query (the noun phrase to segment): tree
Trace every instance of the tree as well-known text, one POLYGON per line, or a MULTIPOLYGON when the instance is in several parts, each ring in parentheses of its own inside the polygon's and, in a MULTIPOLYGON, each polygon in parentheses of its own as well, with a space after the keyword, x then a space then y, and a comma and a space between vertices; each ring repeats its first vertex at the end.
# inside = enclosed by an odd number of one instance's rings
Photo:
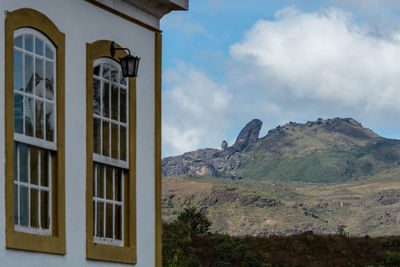
POLYGON ((184 212, 183 212, 178 216, 177 221, 177 222, 182 224, 187 235, 189 240, 192 240, 192 237, 198 235, 206 234, 212 224, 202 212, 198 211, 193 207, 188 207, 190 208, 185 208, 184 212))

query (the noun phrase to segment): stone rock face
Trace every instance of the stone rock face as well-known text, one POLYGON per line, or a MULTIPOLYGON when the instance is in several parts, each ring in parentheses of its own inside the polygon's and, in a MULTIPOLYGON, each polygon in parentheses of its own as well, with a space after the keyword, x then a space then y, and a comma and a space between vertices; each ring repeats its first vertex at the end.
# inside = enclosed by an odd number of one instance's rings
POLYGON ((240 151, 244 150, 252 145, 257 142, 260 131, 262 125, 261 121, 257 119, 253 119, 253 120, 246 124, 246 126, 242 129, 235 142, 233 146, 236 149, 240 151))
POLYGON ((240 165, 242 158, 242 154, 241 152, 250 147, 258 141, 258 137, 262 124, 260 120, 255 119, 250 122, 242 129, 233 146, 229 147, 227 142, 223 141, 221 145, 221 150, 209 148, 199 150, 185 153, 179 156, 167 157, 162 160, 162 176, 175 176, 188 174, 191 175, 200 175, 221 177, 230 178, 239 178, 236 171, 240 165))
POLYGON ((227 141, 224 140, 221 145, 221 150, 224 151, 225 151, 228 146, 228 145, 227 141))

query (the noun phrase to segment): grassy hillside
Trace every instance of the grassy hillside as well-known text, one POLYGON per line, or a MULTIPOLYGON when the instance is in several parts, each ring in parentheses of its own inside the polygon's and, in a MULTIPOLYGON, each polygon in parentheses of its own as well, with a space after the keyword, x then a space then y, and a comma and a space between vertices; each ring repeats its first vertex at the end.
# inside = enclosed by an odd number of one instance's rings
POLYGON ((368 178, 385 170, 400 165, 400 141, 383 138, 366 128, 354 120, 337 118, 328 120, 320 120, 304 124, 290 123, 269 131, 268 135, 260 139, 257 143, 244 153, 242 162, 238 170, 238 174, 245 179, 280 181, 294 181, 328 183, 340 183, 368 178))
POLYGON ((238 236, 247 235, 296 234, 311 230, 315 233, 327 234, 337 232, 337 225, 347 225, 346 230, 352 235, 359 236, 368 235, 372 236, 393 235, 400 235, 400 167, 395 167, 364 180, 338 184, 320 184, 300 182, 283 182, 243 180, 234 180, 211 177, 169 177, 163 179, 163 220, 169 222, 174 220, 184 207, 193 206, 205 211, 212 224, 212 231, 238 236))

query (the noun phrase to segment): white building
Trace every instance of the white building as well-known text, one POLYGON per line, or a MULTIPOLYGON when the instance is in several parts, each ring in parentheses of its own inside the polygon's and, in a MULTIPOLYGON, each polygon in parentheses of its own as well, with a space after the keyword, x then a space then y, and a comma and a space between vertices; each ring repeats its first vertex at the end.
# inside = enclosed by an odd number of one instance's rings
POLYGON ((146 267, 161 266, 161 35, 159 23, 162 16, 173 10, 187 10, 189 0, 0 0, 0 127, 0 266, 124 266, 128 263, 146 267), (141 58, 137 78, 124 78, 119 60, 130 53, 141 58), (131 50, 117 50, 113 58, 109 52, 113 40, 117 47, 131 50))

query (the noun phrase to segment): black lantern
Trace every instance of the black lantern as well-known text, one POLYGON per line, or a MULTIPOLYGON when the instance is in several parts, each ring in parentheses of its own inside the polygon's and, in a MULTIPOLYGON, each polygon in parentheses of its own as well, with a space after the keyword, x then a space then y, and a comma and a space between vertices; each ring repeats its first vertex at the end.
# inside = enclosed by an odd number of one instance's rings
POLYGON ((129 49, 127 48, 117 48, 114 41, 111 43, 110 52, 111 56, 114 57, 116 49, 117 50, 126 50, 128 51, 128 55, 122 58, 120 58, 120 63, 122 71, 123 76, 126 77, 137 77, 138 69, 140 58, 136 56, 132 56, 129 49))

